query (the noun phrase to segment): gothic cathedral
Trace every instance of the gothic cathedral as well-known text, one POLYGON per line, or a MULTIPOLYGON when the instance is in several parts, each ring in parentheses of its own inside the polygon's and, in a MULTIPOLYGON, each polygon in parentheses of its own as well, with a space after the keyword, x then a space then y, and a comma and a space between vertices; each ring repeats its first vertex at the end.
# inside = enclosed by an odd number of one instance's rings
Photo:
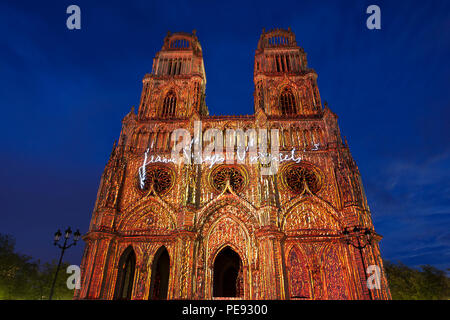
POLYGON ((382 237, 375 232, 358 168, 350 153, 348 145, 341 137, 336 116, 326 104, 322 105, 315 70, 308 68, 305 50, 297 45, 295 34, 289 29, 263 30, 257 45, 254 64, 254 115, 210 116, 205 101, 206 78, 201 46, 195 33, 167 33, 162 47, 153 60, 152 72, 144 77, 140 104, 136 115, 134 108, 124 117, 119 140, 114 146, 102 176, 89 230, 83 237, 86 243, 81 265, 81 288, 75 291, 75 299, 383 299, 391 299, 378 244, 382 237), (277 139, 268 134, 267 145, 277 145, 279 156, 270 158, 278 164, 278 169, 273 174, 262 174, 268 165, 248 156, 241 162, 219 161, 173 161, 172 151, 177 141, 172 133, 178 129, 183 129, 194 137, 199 133, 201 146, 207 149, 209 141, 223 142, 224 147, 240 143, 244 145, 244 151, 263 138, 246 133, 264 129, 277 132, 277 139), (211 137, 206 132, 214 128, 215 135, 211 137))

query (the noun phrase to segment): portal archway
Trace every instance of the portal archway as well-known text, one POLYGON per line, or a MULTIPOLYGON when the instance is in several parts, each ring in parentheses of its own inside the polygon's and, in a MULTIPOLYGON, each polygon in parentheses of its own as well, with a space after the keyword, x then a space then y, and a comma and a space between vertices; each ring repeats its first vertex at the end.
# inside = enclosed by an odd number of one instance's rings
POLYGON ((134 282, 134 278, 136 262, 136 257, 133 249, 130 245, 123 253, 119 261, 118 269, 118 274, 116 282, 115 290, 115 294, 114 298, 118 300, 130 300, 132 292, 134 282))
POLYGON ((244 297, 243 286, 243 272, 242 261, 240 257, 231 247, 227 246, 220 251, 217 255, 214 262, 213 287, 213 297, 244 297))
POLYGON ((151 279, 149 294, 149 299, 156 300, 163 300, 167 299, 168 289, 170 270, 170 259, 169 254, 166 248, 163 245, 156 253, 152 264, 151 279))

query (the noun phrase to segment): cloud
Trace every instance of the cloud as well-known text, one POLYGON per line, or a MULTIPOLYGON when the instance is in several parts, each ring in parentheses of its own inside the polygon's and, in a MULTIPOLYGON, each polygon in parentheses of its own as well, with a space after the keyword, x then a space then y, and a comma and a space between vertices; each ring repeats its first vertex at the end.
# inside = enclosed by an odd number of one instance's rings
POLYGON ((395 261, 399 260, 408 265, 416 267, 425 264, 431 264, 442 269, 450 268, 450 234, 447 229, 450 224, 450 177, 449 164, 450 154, 447 150, 417 158, 397 157, 383 163, 384 169, 380 170, 377 177, 369 176, 366 185, 366 190, 376 230, 384 236, 381 245, 384 258, 395 261))

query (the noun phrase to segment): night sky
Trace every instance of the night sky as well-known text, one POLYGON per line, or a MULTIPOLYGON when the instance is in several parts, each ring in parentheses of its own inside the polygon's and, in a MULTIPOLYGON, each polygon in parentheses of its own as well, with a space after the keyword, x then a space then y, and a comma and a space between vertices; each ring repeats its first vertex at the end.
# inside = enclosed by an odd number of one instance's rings
MULTIPOLYGON (((431 264, 441 269, 450 268, 450 82, 450 1, 256 1, 198 1, 188 2, 166 1, 1 1, 0 6, 0 100, 2 115, 0 161, 0 233, 11 234, 17 239, 17 251, 47 261, 58 258, 59 250, 52 245, 53 233, 68 226, 87 233, 101 175, 114 142, 119 136, 122 118, 139 103, 143 76, 151 71, 153 56, 160 50, 167 31, 196 31, 203 49, 207 79, 206 100, 211 115, 253 113, 253 68, 254 54, 262 28, 289 27, 296 33, 297 42, 308 54, 308 66, 317 70, 320 95, 338 116, 342 135, 347 137, 351 152, 359 167, 377 232, 384 236, 380 244, 383 258, 413 266, 431 264), (368 30, 366 8, 373 3, 381 7, 381 30, 368 30), (81 30, 68 30, 66 9, 71 3, 81 7, 81 30)), ((84 244, 82 240, 75 248, 69 249, 65 261, 80 264, 84 244)))

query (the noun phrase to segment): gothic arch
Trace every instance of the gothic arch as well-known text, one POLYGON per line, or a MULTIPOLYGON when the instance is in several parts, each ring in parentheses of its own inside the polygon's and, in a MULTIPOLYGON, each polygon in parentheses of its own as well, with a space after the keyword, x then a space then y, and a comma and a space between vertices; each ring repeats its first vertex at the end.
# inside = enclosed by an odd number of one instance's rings
POLYGON ((172 36, 172 37, 168 43, 168 48, 173 49, 190 49, 191 47, 191 41, 190 37, 186 36, 182 36, 178 35, 179 36, 172 36))
POLYGON ((219 250, 215 254, 213 266, 213 297, 244 297, 244 292, 243 263, 240 255, 228 245, 225 245, 219 250))
POLYGON ((160 229, 164 229, 168 231, 175 229, 176 225, 176 220, 174 211, 160 199, 156 197, 150 197, 128 210, 125 210, 122 215, 124 218, 119 221, 117 229, 120 231, 137 230, 143 230, 151 228, 160 229))
POLYGON ((148 131, 146 127, 144 126, 140 126, 134 130, 133 138, 132 142, 134 147, 139 148, 143 146, 144 144, 143 142, 147 140, 148 138, 148 131))
POLYGON ((149 150, 154 150, 157 148, 157 144, 158 140, 157 140, 160 128, 158 127, 154 128, 150 128, 147 144, 147 148, 149 148, 149 150))
POLYGON ((117 272, 116 281, 114 289, 114 299, 121 300, 131 300, 134 286, 135 282, 136 268, 136 255, 131 245, 129 245, 122 253, 117 266, 117 272))
POLYGON ((205 278, 206 296, 207 299, 213 297, 213 289, 214 263, 217 256, 224 248, 229 247, 238 254, 242 262, 242 281, 244 296, 242 297, 248 299, 250 296, 250 281, 251 273, 249 265, 255 254, 251 251, 256 250, 252 244, 250 232, 242 221, 233 215, 226 215, 219 218, 215 219, 214 223, 209 226, 207 230, 201 230, 201 238, 204 239, 206 260, 205 278))
POLYGON ((259 80, 256 85, 255 92, 255 105, 265 112, 267 112, 265 105, 264 82, 263 80, 259 80))
POLYGON ((290 127, 286 127, 288 128, 283 128, 282 135, 283 135, 284 145, 285 148, 289 148, 295 146, 295 144, 292 137, 292 128, 290 127))
POLYGON ((161 116, 170 118, 175 116, 177 107, 177 96, 176 92, 172 89, 168 91, 164 97, 161 112, 161 116))
POLYGON ((313 140, 313 143, 320 143, 321 146, 325 145, 324 144, 324 137, 323 130, 318 126, 314 126, 312 129, 312 133, 314 137, 312 140, 313 140))
POLYGON ((240 218, 244 221, 250 221, 254 226, 258 226, 258 220, 256 214, 255 216, 256 208, 252 204, 248 202, 236 195, 232 194, 227 194, 223 193, 216 198, 210 201, 199 213, 196 220, 195 224, 203 228, 205 224, 209 221, 212 215, 217 211, 225 207, 234 207, 238 208, 241 214, 240 218), (245 218, 243 217, 248 216, 245 218))
POLYGON ((298 112, 298 106, 297 99, 294 93, 295 92, 291 86, 284 86, 284 87, 280 92, 278 98, 278 102, 279 106, 280 114, 284 116, 289 116, 296 115, 298 112))
POLYGON ((292 245, 286 257, 286 264, 288 280, 289 294, 291 299, 310 299, 312 296, 312 290, 310 276, 308 268, 308 262, 307 255, 296 245, 292 245))
MULTIPOLYGON (((171 204, 168 203, 156 193, 147 194, 139 199, 137 202, 132 202, 122 211, 128 215, 132 212, 141 209, 147 205, 148 203, 153 201, 157 207, 162 207, 171 215, 174 220, 175 218, 174 209, 171 204)), ((167 167, 175 173, 179 170, 171 164, 162 164, 167 167)))
POLYGON ((169 287, 171 266, 171 261, 169 252, 166 247, 163 245, 158 249, 154 255, 151 265, 150 282, 148 293, 148 299, 159 300, 166 300, 168 296, 169 291, 169 287))
POLYGON ((310 97, 308 93, 308 89, 303 85, 299 88, 299 99, 301 106, 301 110, 303 114, 309 114, 312 112, 312 108, 310 104, 310 97))
POLYGON ((310 229, 326 230, 335 232, 342 229, 343 225, 336 210, 324 201, 312 194, 303 194, 292 201, 293 204, 284 212, 281 224, 281 229, 285 231, 292 230, 310 229))
POLYGON ((304 129, 303 132, 303 137, 304 147, 307 148, 312 146, 311 133, 309 129, 304 129))
MULTIPOLYGON (((245 266, 249 266, 249 258, 246 252, 246 248, 242 246, 244 245, 248 246, 250 241, 250 234, 244 224, 236 218, 231 216, 224 216, 218 219, 209 229, 204 235, 206 247, 208 258, 206 262, 208 267, 211 268, 213 267, 214 261, 218 253, 224 248, 228 246, 235 251, 241 258, 242 262, 245 266), (227 219, 233 220, 234 225, 240 227, 243 232, 241 240, 245 240, 245 244, 234 239, 224 238, 222 242, 213 243, 213 246, 210 246, 210 237, 215 230, 216 226, 224 220, 229 220, 227 219)), ((232 236, 229 232, 228 235, 232 236)))
POLYGON ((178 110, 181 106, 182 102, 181 95, 182 87, 176 83, 173 79, 171 79, 162 85, 160 89, 160 93, 157 104, 158 115, 161 116, 163 115, 163 111, 164 101, 167 96, 170 92, 174 92, 176 99, 176 109, 174 115, 174 116, 178 114, 178 110))

